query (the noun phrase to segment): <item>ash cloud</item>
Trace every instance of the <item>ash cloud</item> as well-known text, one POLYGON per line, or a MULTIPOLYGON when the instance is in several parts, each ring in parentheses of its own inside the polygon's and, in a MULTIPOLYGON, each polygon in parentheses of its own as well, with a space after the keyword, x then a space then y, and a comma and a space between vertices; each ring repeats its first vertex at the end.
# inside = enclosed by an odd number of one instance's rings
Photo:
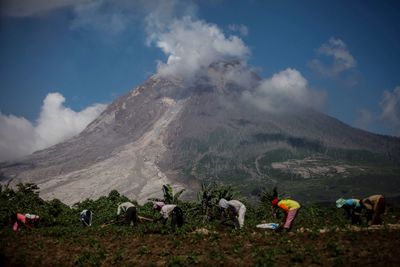
POLYGON ((106 105, 102 104, 95 104, 84 109, 78 112, 64 106, 65 99, 60 93, 49 93, 44 100, 39 117, 35 125, 23 117, 19 117, 12 115, 7 115, 0 113, 0 161, 12 160, 29 154, 37 150, 43 149, 68 139, 79 133, 105 109, 106 105))
POLYGON ((167 58, 166 62, 158 61, 157 71, 158 75, 165 76, 178 76, 182 77, 186 80, 191 80, 201 70, 208 67, 215 62, 235 60, 246 61, 250 53, 249 49, 239 37, 234 35, 226 36, 218 26, 201 20, 197 20, 190 17, 184 17, 181 19, 174 19, 166 28, 155 34, 153 33, 151 37, 151 43, 160 48, 167 58))

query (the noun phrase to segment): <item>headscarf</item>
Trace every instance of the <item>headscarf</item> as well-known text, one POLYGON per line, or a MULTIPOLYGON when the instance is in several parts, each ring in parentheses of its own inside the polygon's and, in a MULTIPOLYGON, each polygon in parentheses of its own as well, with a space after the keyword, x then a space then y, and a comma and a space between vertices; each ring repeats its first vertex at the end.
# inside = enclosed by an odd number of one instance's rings
POLYGON ((219 202, 218 206, 225 209, 228 208, 229 205, 227 200, 223 198, 221 198, 219 202))
POLYGON ((345 204, 346 200, 342 198, 339 198, 336 202, 336 207, 339 208, 340 208, 345 204))
POLYGON ((279 201, 278 198, 274 198, 271 202, 272 205, 275 206, 277 205, 279 201))

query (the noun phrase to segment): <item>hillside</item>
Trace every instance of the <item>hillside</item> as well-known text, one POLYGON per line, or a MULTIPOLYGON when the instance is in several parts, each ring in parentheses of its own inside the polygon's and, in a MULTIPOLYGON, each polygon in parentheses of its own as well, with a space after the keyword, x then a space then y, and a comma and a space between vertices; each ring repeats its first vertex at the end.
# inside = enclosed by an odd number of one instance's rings
POLYGON ((42 196, 46 198, 58 198, 70 204, 88 197, 95 198, 106 194, 113 188, 143 203, 147 198, 157 196, 160 185, 168 183, 187 188, 187 197, 193 196, 201 181, 213 179, 236 185, 247 195, 254 193, 262 186, 279 183, 290 193, 311 201, 332 199, 338 194, 366 194, 376 189, 391 196, 398 194, 399 183, 400 138, 378 135, 353 128, 333 118, 312 109, 294 105, 289 109, 279 112, 263 111, 243 101, 243 92, 251 92, 259 80, 255 74, 250 85, 244 86, 232 80, 226 79, 225 72, 237 62, 211 65, 206 74, 188 83, 174 77, 163 78, 156 75, 115 101, 80 134, 67 141, 37 152, 18 161, 2 163, 0 169, 1 183, 34 182, 40 186, 42 196))

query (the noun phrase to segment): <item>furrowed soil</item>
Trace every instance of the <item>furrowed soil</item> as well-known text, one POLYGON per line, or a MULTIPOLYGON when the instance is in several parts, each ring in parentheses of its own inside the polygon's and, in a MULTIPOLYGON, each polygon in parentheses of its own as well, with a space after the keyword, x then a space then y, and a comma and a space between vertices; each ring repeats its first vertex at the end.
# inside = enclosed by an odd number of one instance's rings
POLYGON ((0 266, 109 266, 113 265, 124 266, 283 266, 291 265, 300 266, 400 266, 400 230, 386 227, 374 230, 365 228, 359 229, 316 231, 295 231, 288 233, 276 233, 269 230, 255 230, 248 228, 241 231, 218 227, 208 230, 204 228, 181 231, 174 233, 149 233, 125 226, 111 226, 103 228, 99 227, 86 228, 57 227, 39 228, 28 231, 24 230, 14 234, 9 228, 0 231, 0 266))

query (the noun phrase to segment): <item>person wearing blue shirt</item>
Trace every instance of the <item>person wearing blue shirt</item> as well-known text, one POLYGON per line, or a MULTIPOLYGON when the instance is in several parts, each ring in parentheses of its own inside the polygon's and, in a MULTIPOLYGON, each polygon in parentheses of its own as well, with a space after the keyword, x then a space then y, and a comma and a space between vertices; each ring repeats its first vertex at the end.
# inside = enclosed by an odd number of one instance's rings
POLYGON ((349 199, 339 198, 336 202, 336 206, 337 208, 341 208, 345 210, 347 217, 351 219, 351 223, 354 224, 361 224, 361 216, 362 206, 359 199, 349 199))

